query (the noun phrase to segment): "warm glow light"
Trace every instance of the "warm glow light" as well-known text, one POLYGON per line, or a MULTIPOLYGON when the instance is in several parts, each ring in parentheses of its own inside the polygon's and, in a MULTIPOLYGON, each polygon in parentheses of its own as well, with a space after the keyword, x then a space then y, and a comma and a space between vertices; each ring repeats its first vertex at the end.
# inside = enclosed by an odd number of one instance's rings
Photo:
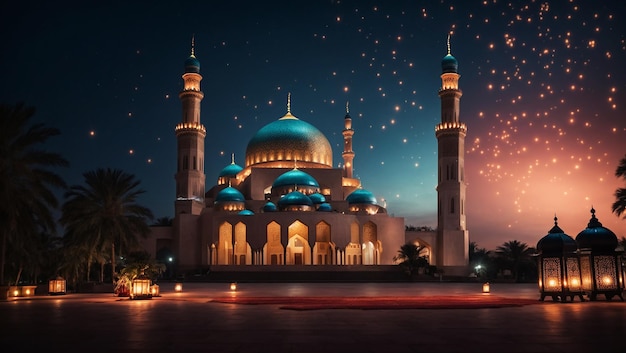
POLYGON ((174 289, 177 292, 182 292, 182 283, 176 283, 174 289))
POLYGON ((490 291, 490 286, 489 282, 485 282, 482 286, 482 292, 485 293, 489 293, 490 291))
POLYGON ((236 291, 237 287, 237 283, 235 282, 234 282, 230 284, 230 290, 232 291, 236 291))

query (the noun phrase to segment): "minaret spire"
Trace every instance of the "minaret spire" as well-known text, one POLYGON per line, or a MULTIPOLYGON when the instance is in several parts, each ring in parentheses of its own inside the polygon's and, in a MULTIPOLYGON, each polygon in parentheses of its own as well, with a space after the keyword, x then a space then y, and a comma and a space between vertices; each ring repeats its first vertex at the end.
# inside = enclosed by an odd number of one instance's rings
POLYGON ((192 35, 191 44, 191 56, 194 56, 195 58, 195 34, 192 35))
POLYGON ((291 114, 291 94, 289 91, 288 95, 287 106, 287 114, 291 114))
POLYGON ((465 140, 467 128, 460 118, 460 99, 462 95, 459 85, 458 61, 451 53, 450 38, 452 34, 448 33, 446 44, 446 54, 442 60, 441 87, 438 93, 441 104, 441 121, 435 127, 435 133, 438 143, 438 182, 437 187, 438 207, 437 236, 437 253, 436 266, 450 272, 456 271, 460 274, 465 274, 468 263, 468 256, 469 233, 467 229, 465 208, 466 194, 465 169, 464 165, 465 157, 465 140))
POLYGON ((175 210, 176 214, 183 213, 199 215, 204 207, 205 187, 204 160, 204 143, 206 135, 206 128, 201 122, 200 106, 204 95, 201 89, 200 61, 195 57, 195 36, 192 36, 191 45, 191 54, 185 61, 185 70, 182 76, 183 82, 183 88, 179 95, 182 106, 182 115, 180 123, 176 124, 175 131, 177 142, 177 150, 178 154, 177 171, 175 175, 176 185, 176 193, 175 210))
POLYGON ((344 139, 344 151, 342 152, 342 156, 344 161, 343 172, 343 176, 346 178, 353 178, 353 161, 355 153, 352 149, 352 136, 354 135, 354 131, 352 128, 352 120, 349 113, 349 100, 346 103, 346 114, 344 120, 344 129, 342 132, 344 139))
POLYGON ((235 164, 235 157, 234 153, 231 153, 231 164, 235 164))

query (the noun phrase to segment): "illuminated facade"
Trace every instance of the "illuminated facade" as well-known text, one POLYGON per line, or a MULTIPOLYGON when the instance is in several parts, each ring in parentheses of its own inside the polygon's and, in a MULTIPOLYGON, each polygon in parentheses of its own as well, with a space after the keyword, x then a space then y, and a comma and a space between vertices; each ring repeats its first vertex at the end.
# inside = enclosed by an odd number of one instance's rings
MULTIPOLYGON (((206 131, 200 120, 200 103, 202 99, 200 65, 192 50, 191 56, 185 61, 184 88, 179 96, 182 103, 183 121, 176 126, 178 145, 175 212, 172 227, 153 227, 151 236, 143 242, 145 248, 161 261, 166 254, 175 258, 178 271, 227 268, 231 266, 325 266, 392 265, 399 249, 407 241, 425 246, 430 263, 440 265, 435 251, 440 239, 435 232, 405 232, 404 218, 390 216, 383 205, 353 177, 354 152, 352 148, 352 139, 355 133, 347 104, 342 134, 344 139, 343 168, 333 168, 333 156, 330 142, 317 128, 291 114, 291 96, 288 96, 286 114, 262 128, 248 141, 244 166, 237 165, 234 157, 215 178, 215 183, 204 192, 204 141, 206 131)), ((456 158, 445 150, 443 163, 458 165, 458 154, 463 148, 459 127, 444 124, 458 124, 458 100, 461 92, 456 88, 442 89, 442 123, 436 127, 440 146, 449 144, 450 135, 456 137, 456 158)), ((460 192, 447 184, 440 182, 439 191, 449 198, 464 196, 464 185, 460 192)), ((445 232, 441 245, 448 245, 450 234, 445 232)), ((452 261, 454 265, 463 263, 461 259, 452 261)))

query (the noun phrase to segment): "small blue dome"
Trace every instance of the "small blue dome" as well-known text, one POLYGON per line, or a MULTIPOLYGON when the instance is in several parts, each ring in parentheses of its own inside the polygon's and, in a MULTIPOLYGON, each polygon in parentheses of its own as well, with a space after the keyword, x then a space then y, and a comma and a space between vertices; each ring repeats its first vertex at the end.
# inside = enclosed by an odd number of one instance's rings
POLYGON ((325 202, 323 203, 321 203, 318 208, 318 211, 327 212, 333 211, 332 210, 332 208, 330 204, 325 202))
POLYGON ((592 251, 609 252, 614 252, 619 243, 617 237, 614 232, 613 232, 607 228, 603 227, 595 215, 595 209, 591 208, 592 217, 588 224, 587 228, 580 232, 576 237, 576 241, 579 249, 591 249, 592 251))
POLYGON ((312 176, 307 173, 297 169, 292 170, 284 173, 277 178, 273 183, 272 188, 288 186, 311 186, 319 189, 319 184, 312 176))
POLYGON ((376 205, 377 201, 374 195, 370 192, 364 189, 357 189, 349 195, 346 199, 349 204, 369 204, 376 205))
POLYGON ((289 193, 285 195, 278 201, 278 205, 282 207, 284 206, 299 205, 304 205, 311 206, 314 204, 309 197, 302 193, 296 190, 289 193))
POLYGON ((456 58, 450 54, 447 54, 442 60, 441 64, 443 73, 457 73, 458 71, 458 62, 456 58))
POLYGON ((277 211, 277 207, 273 202, 269 201, 263 206, 263 212, 273 212, 277 211))
POLYGON ((245 202, 245 198, 241 192, 235 188, 231 186, 230 186, 223 189, 218 193, 216 197, 215 202, 224 202, 228 201, 245 202))
POLYGON ((199 73, 200 71, 200 63, 198 59, 192 53, 185 61, 185 73, 199 73))
POLYGON ((321 204, 325 202, 326 202, 325 196, 319 193, 312 193, 314 194, 310 194, 309 197, 315 205, 316 204, 321 204))
POLYGON ((254 212, 250 211, 252 210, 245 209, 241 211, 237 214, 240 215, 246 216, 253 215, 254 215, 254 212))
POLYGON ((575 240, 564 232, 557 224, 557 217, 554 218, 555 223, 554 227, 550 230, 548 234, 539 240, 536 247, 537 251, 545 255, 571 253, 575 252, 577 249, 577 244, 575 240))
POLYGON ((236 176, 243 168, 235 163, 231 163, 231 164, 225 167, 220 171, 219 176, 219 177, 230 176, 236 176))

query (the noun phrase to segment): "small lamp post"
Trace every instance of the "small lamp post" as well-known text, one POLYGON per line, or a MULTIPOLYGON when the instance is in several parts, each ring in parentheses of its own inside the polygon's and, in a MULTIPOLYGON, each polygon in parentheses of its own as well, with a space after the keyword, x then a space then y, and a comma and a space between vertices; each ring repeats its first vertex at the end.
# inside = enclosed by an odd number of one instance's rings
POLYGON ((556 215, 554 221, 554 226, 547 235, 540 239, 536 246, 538 259, 540 300, 543 301, 546 296, 551 296, 554 301, 560 299, 564 303, 569 296, 572 302, 576 295, 584 302, 581 278, 580 264, 577 254, 577 245, 575 240, 564 232, 558 225, 556 215))
POLYGON ((624 275, 621 258, 622 251, 616 251, 618 245, 617 236, 610 230, 602 226, 595 215, 595 209, 591 209, 592 216, 587 227, 577 235, 576 240, 578 245, 583 289, 592 301, 596 300, 598 294, 604 295, 606 300, 610 300, 615 296, 619 297, 623 302, 624 280, 624 275))
POLYGON ((151 284, 151 280, 142 272, 136 278, 132 280, 132 285, 130 299, 152 299, 151 284))
POLYGON ((51 279, 49 282, 49 292, 48 290, 49 295, 62 295, 66 294, 66 280, 59 276, 58 275, 55 279, 51 279))

